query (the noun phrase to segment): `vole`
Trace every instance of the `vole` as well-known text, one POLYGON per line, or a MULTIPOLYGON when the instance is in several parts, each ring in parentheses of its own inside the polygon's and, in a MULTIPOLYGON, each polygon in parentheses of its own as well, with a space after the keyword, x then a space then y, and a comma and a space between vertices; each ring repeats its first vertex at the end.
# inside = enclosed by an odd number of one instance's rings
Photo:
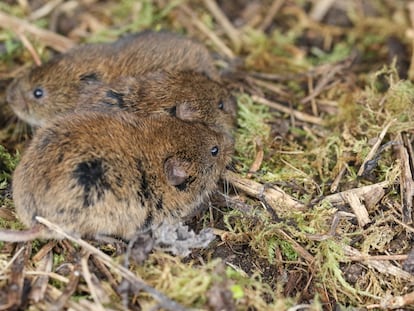
POLYGON ((51 124, 39 129, 23 156, 13 175, 13 197, 17 214, 20 220, 32 230, 17 232, 4 230, 0 232, 0 241, 23 241, 38 238, 62 238, 44 229, 34 230, 36 226, 35 216, 41 216, 57 224, 67 231, 85 237, 94 237, 98 235, 110 235, 128 240, 139 230, 166 220, 180 218, 188 214, 205 199, 216 187, 217 181, 230 160, 232 146, 227 137, 198 122, 185 122, 177 118, 166 115, 158 115, 142 118, 124 112, 108 113, 92 111, 79 114, 75 113, 64 117, 58 118, 51 124))
POLYGON ((35 116, 38 124, 44 125, 52 120, 57 116, 72 112, 76 110, 105 109, 123 110, 142 115, 146 115, 154 113, 168 113, 185 120, 192 120, 197 119, 222 128, 230 129, 234 127, 236 118, 236 101, 228 89, 218 81, 212 80, 203 74, 190 71, 181 71, 175 72, 157 71, 134 77, 121 77, 109 83, 98 81, 91 82, 72 94, 67 102, 54 105, 37 105, 23 107, 21 114, 35 116), (191 115, 182 113, 191 110, 191 115))
POLYGON ((197 42, 173 33, 146 31, 141 33, 124 37, 112 43, 86 44, 74 48, 63 54, 58 55, 39 67, 35 67, 14 79, 7 89, 7 101, 19 118, 34 126, 43 126, 51 115, 47 112, 58 113, 66 111, 68 103, 75 103, 79 93, 85 85, 99 81, 107 83, 124 76, 137 76, 157 70, 174 71, 185 71, 189 70, 203 74, 214 80, 219 79, 219 75, 214 66, 211 55, 205 46, 197 42))
MULTIPOLYGON (((234 97, 226 87, 220 83, 210 79, 204 75, 190 71, 171 72, 158 71, 136 77, 122 77, 111 83, 97 82, 83 89, 75 108, 67 104, 67 110, 120 110, 130 112, 140 116, 146 116, 150 114, 169 114, 187 121, 201 121, 219 131, 230 133, 235 126, 236 114, 236 102, 234 97)), ((52 113, 48 111, 43 114, 52 113)))

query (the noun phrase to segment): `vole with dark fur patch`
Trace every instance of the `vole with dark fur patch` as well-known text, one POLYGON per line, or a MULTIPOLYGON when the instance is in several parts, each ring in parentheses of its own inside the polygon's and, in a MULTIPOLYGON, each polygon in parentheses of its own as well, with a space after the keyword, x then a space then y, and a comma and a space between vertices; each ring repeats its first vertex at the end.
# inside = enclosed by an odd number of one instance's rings
POLYGON ((137 76, 157 70, 173 71, 185 71, 189 70, 203 74, 214 80, 219 79, 219 74, 215 68, 210 54, 205 46, 197 42, 173 33, 148 31, 141 33, 127 36, 112 43, 87 44, 71 49, 67 53, 58 55, 42 65, 34 68, 14 80, 7 89, 7 101, 19 118, 34 126, 42 126, 59 113, 67 111, 67 106, 77 102, 78 95, 84 87, 97 81, 108 83, 123 76, 137 76))
MULTIPOLYGON (((94 237, 98 235, 109 235, 129 239, 139 230, 169 219, 178 219, 188 214, 205 199, 216 188, 216 184, 225 167, 229 164, 232 151, 232 144, 227 137, 198 122, 186 122, 167 115, 158 115, 140 119, 129 113, 117 112, 112 114, 92 111, 56 119, 52 124, 39 129, 22 158, 13 175, 13 197, 18 217, 28 228, 36 228, 35 216, 41 216, 59 225, 66 231, 85 237, 94 237)), ((32 229, 25 232, 0 231, 0 241, 22 241, 37 238, 61 238, 43 229, 37 231, 32 229)))
POLYGON ((81 93, 80 98, 75 108, 68 105, 68 109, 77 111, 84 110, 99 110, 127 111, 139 116, 146 116, 150 114, 169 114, 177 117, 182 120, 191 121, 200 121, 219 131, 230 133, 235 126, 236 116, 236 102, 234 97, 221 83, 212 80, 204 75, 190 71, 170 72, 158 71, 136 77, 123 77, 111 83, 95 83, 85 88, 81 93))

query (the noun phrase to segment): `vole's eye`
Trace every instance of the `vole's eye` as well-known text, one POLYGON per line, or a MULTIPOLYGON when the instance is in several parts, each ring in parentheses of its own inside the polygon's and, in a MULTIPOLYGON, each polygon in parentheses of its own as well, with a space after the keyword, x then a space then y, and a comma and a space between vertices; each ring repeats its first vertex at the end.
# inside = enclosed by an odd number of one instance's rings
POLYGON ((218 104, 218 108, 221 110, 225 109, 224 108, 224 104, 223 100, 220 100, 218 104))
POLYGON ((211 150, 211 155, 213 156, 217 156, 219 152, 219 148, 216 146, 214 146, 211 150))
POLYGON ((37 99, 41 98, 44 94, 43 89, 41 88, 36 88, 33 92, 33 96, 37 99))

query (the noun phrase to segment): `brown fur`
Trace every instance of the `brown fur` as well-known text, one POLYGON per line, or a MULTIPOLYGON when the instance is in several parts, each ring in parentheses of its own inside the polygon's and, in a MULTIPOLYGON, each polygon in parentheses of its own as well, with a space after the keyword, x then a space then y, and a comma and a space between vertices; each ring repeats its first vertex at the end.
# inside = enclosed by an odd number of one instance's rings
MULTIPOLYGON (((18 215, 21 221, 29 227, 35 226, 34 216, 41 216, 60 225, 63 229, 83 236, 112 235, 128 239, 138 230, 166 219, 179 218, 188 214, 214 190, 221 174, 230 160, 232 145, 226 136, 212 130, 200 123, 184 122, 176 118, 163 115, 144 118, 138 118, 130 114, 120 113, 111 114, 96 112, 87 112, 83 114, 73 114, 65 118, 58 118, 53 124, 40 129, 27 149, 13 175, 13 197, 18 215), (218 148, 218 154, 214 156, 215 148, 218 148)), ((56 237, 47 234, 43 231, 42 237, 56 237)), ((0 233, 0 240, 4 238, 0 233)))
POLYGON ((98 81, 107 83, 117 79, 122 76, 137 76, 157 70, 176 71, 181 71, 191 70, 208 76, 213 79, 219 79, 219 75, 214 67, 212 59, 207 49, 201 44, 173 33, 147 31, 142 33, 128 36, 112 43, 90 44, 81 45, 63 54, 57 56, 41 66, 33 68, 28 72, 17 78, 10 84, 7 90, 7 100, 18 117, 32 125, 42 126, 58 114, 66 111, 77 102, 80 90, 89 84, 98 81), (39 99, 34 96, 34 92, 39 89, 44 93, 39 99))
POLYGON ((191 121, 201 121, 205 124, 219 131, 230 134, 235 125, 236 115, 236 104, 235 99, 223 85, 201 74, 189 71, 172 73, 159 71, 136 77, 123 77, 111 83, 96 83, 85 88, 80 97, 76 110, 96 110, 100 111, 105 110, 124 111, 131 112, 139 116, 145 116, 156 113, 174 115, 182 120, 191 121))

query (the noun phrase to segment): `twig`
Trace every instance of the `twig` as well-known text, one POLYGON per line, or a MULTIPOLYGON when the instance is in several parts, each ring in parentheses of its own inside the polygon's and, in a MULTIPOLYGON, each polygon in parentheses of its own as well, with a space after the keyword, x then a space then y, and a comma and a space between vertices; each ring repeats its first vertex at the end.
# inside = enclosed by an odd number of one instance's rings
POLYGON ((35 49, 31 43, 23 33, 19 32, 17 32, 17 34, 22 43, 29 52, 31 55, 36 65, 39 66, 41 65, 41 60, 38 54, 35 49))
POLYGON ((47 291, 47 295, 50 300, 54 300, 53 303, 47 305, 47 307, 43 310, 54 311, 58 311, 62 310, 65 305, 69 307, 68 309, 79 310, 85 311, 85 308, 82 308, 79 303, 72 300, 70 298, 75 291, 76 290, 80 274, 80 271, 75 271, 70 275, 69 283, 66 287, 64 291, 62 292, 53 286, 48 284, 47 291))
POLYGON ((250 167, 249 172, 247 175, 248 179, 249 178, 253 175, 251 174, 254 173, 258 171, 263 161, 264 153, 263 144, 260 138, 258 136, 255 140, 256 148, 256 155, 254 160, 250 167))
POLYGON ((313 124, 322 125, 323 121, 321 118, 297 111, 298 110, 293 110, 280 104, 271 101, 262 97, 260 97, 256 95, 252 95, 252 99, 256 102, 270 107, 287 114, 291 115, 297 119, 301 121, 308 122, 313 124))
MULTIPOLYGON (((411 224, 413 222, 412 215, 413 206, 414 190, 414 183, 410 165, 409 155, 406 147, 404 146, 403 141, 401 134, 397 134, 397 141, 402 142, 397 147, 398 152, 398 156, 400 160, 401 168, 400 180, 401 192, 401 197, 402 221, 407 224, 411 224)), ((410 144, 410 142, 407 143, 410 144)))
POLYGON ((378 255, 370 256, 366 255, 362 255, 360 256, 349 256, 344 259, 344 261, 357 261, 376 260, 380 261, 393 260, 402 261, 407 259, 408 257, 408 255, 378 255))
POLYGON ((31 34, 41 41, 46 45, 60 52, 64 52, 76 45, 73 41, 67 38, 50 31, 40 28, 23 20, 9 15, 5 13, 0 11, 0 27, 3 28, 9 29, 17 33, 27 32, 31 34))
POLYGON ((45 245, 32 257, 32 261, 35 262, 39 261, 45 256, 56 246, 57 242, 58 241, 50 241, 45 245))
POLYGON ((43 224, 50 229, 58 233, 64 237, 76 243, 87 251, 94 255, 98 258, 105 264, 110 267, 130 282, 133 287, 137 290, 144 290, 155 298, 159 303, 161 307, 167 310, 187 311, 187 309, 176 302, 170 299, 160 292, 145 283, 130 271, 126 268, 113 261, 112 258, 105 254, 103 252, 81 239, 73 236, 69 234, 64 231, 58 226, 50 222, 43 217, 37 216, 36 219, 39 222, 43 224))
MULTIPOLYGON (((400 279, 413 282, 414 280, 414 276, 407 272, 395 266, 390 263, 376 260, 367 259, 362 262, 382 273, 388 274, 396 277, 400 279)), ((350 257, 357 256, 365 256, 361 252, 347 245, 343 245, 345 255, 350 257)))
POLYGON ((330 9, 335 2, 337 0, 319 0, 321 1, 316 1, 315 4, 309 14, 310 18, 315 21, 319 22, 323 19, 326 14, 330 9))
POLYGON ((263 20, 263 21, 258 28, 263 31, 264 31, 271 25, 272 21, 279 11, 282 6, 284 5, 285 1, 286 0, 274 0, 265 17, 263 20))
POLYGON ((62 310, 64 306, 68 303, 70 304, 70 298, 75 291, 79 282, 80 276, 81 275, 80 270, 81 269, 80 264, 77 264, 73 269, 70 274, 69 281, 65 288, 55 300, 53 304, 50 306, 49 310, 51 311, 55 311, 62 310))
POLYGON ((47 3, 35 11, 31 13, 28 19, 31 21, 33 21, 41 18, 46 16, 51 12, 59 5, 64 1, 62 0, 51 0, 47 2, 45 2, 47 3))
POLYGON ((43 300, 49 279, 48 273, 52 272, 53 258, 53 254, 49 251, 42 259, 38 264, 36 270, 45 273, 41 275, 38 275, 32 283, 31 290, 29 296, 29 298, 35 302, 39 302, 39 301, 43 300))
POLYGON ((5 266, 0 272, 0 275, 4 275, 6 271, 20 255, 25 249, 25 246, 22 246, 13 256, 5 266))
POLYGON ((358 221, 360 227, 364 227, 367 224, 371 222, 368 212, 366 208, 361 202, 359 198, 355 193, 356 192, 349 192, 344 194, 344 199, 348 202, 354 213, 358 221))
POLYGON ((396 121, 397 120, 393 119, 384 127, 379 136, 373 147, 371 149, 367 156, 365 158, 357 174, 358 176, 362 176, 363 172, 364 172, 366 163, 372 159, 376 153, 382 142, 389 128, 392 124, 392 123, 396 121))
POLYGON ((382 189, 386 188, 389 186, 389 182, 386 181, 375 184, 351 189, 338 193, 327 196, 323 199, 328 201, 332 204, 334 205, 338 205, 347 203, 346 199, 345 198, 348 192, 349 193, 353 193, 358 197, 362 197, 365 201, 366 199, 364 198, 367 198, 371 196, 376 196, 377 193, 383 193, 382 189))
POLYGON ((229 58, 231 59, 235 58, 235 56, 231 49, 228 48, 224 43, 214 32, 207 28, 191 10, 190 8, 183 4, 184 5, 180 5, 180 7, 184 13, 185 13, 190 17, 193 24, 210 39, 217 48, 225 55, 229 58))
POLYGON ((276 212, 282 209, 292 209, 301 210, 305 208, 304 205, 288 195, 281 189, 275 186, 267 187, 261 184, 251 180, 243 178, 236 174, 230 171, 226 171, 224 175, 224 179, 235 187, 245 192, 249 195, 259 199, 260 198, 265 198, 267 202, 276 212))
MULTIPOLYGON (((341 72, 344 68, 348 66, 348 61, 344 61, 346 62, 341 62, 327 69, 325 73, 318 82, 315 87, 313 91, 307 96, 300 101, 303 105, 304 104, 310 101, 320 94, 329 84, 332 80, 332 79, 337 73, 341 72)), ((337 81, 335 81, 330 85, 331 87, 337 83, 337 81)))
POLYGON ((405 306, 409 306, 414 304, 414 291, 409 293, 402 296, 387 297, 383 299, 379 305, 376 306, 387 310, 392 309, 400 309, 404 307, 405 306))
POLYGON ((7 296, 8 304, 10 304, 16 308, 22 307, 21 306, 23 296, 24 278, 25 263, 27 262, 29 255, 31 251, 31 247, 25 247, 23 253, 14 260, 10 268, 10 274, 8 286, 14 290, 8 290, 7 296))
POLYGON ((314 261, 314 257, 304 248, 295 240, 291 237, 284 231, 280 229, 277 229, 277 232, 282 235, 284 239, 286 239, 298 254, 309 264, 313 263, 314 261))
POLYGON ((280 86, 273 83, 272 83, 258 79, 259 78, 251 78, 254 83, 259 86, 263 87, 272 92, 278 95, 282 96, 286 98, 289 98, 291 95, 283 89, 284 88, 280 86))
POLYGON ((100 301, 98 297, 96 289, 92 281, 91 273, 90 272, 88 266, 88 262, 89 254, 85 254, 87 255, 82 256, 81 260, 82 274, 88 286, 91 295, 95 303, 96 307, 97 310, 101 311, 105 311, 105 310, 100 301))
POLYGON ((214 0, 203 0, 204 3, 207 8, 217 21, 223 28, 223 29, 232 42, 234 47, 236 51, 239 51, 241 46, 240 34, 238 30, 235 28, 233 26, 226 16, 222 11, 214 0))
POLYGON ((332 193, 336 192, 336 191, 343 176, 346 171, 347 168, 345 164, 343 164, 341 169, 340 171, 335 178, 332 183, 330 187, 330 192, 332 193))

